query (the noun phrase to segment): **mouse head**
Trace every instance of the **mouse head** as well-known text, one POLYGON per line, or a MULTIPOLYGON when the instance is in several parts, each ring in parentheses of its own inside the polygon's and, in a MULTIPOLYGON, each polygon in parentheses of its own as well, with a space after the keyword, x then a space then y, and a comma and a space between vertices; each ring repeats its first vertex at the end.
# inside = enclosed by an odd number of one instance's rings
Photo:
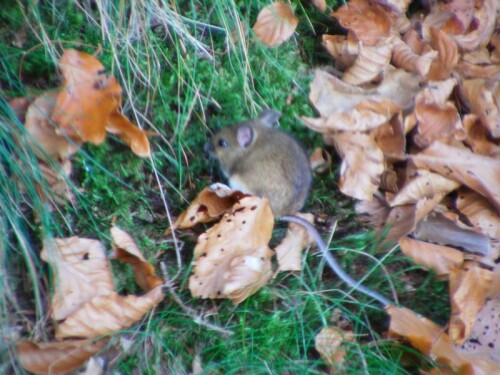
POLYGON ((216 156, 225 171, 230 171, 233 167, 241 158, 249 155, 256 140, 262 133, 274 127, 280 116, 279 112, 267 109, 262 112, 257 119, 247 121, 221 129, 211 138, 211 142, 205 145, 205 150, 216 156))

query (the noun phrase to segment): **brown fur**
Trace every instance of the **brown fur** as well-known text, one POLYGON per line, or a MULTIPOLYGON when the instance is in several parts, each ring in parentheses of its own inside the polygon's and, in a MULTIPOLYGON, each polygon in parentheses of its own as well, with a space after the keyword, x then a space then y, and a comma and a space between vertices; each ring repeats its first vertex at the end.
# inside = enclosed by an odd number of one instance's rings
POLYGON ((250 194, 268 198, 275 217, 296 213, 301 209, 308 195, 312 179, 312 174, 307 154, 304 149, 295 138, 273 126, 274 122, 280 115, 273 111, 266 111, 258 118, 224 128, 212 137, 210 148, 218 159, 232 187, 250 194), (238 140, 238 131, 243 127, 250 127, 254 133, 248 146, 242 146, 238 140), (220 147, 221 139, 228 143, 226 147, 220 147))

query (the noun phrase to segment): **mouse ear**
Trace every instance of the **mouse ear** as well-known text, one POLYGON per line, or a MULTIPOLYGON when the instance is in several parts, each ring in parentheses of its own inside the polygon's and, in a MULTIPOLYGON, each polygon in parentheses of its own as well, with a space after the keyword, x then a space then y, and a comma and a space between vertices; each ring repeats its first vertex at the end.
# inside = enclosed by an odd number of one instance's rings
POLYGON ((277 111, 270 109, 264 109, 258 117, 262 124, 268 127, 274 127, 281 116, 281 113, 277 111))
POLYGON ((240 146, 240 147, 245 148, 249 146, 253 139, 254 135, 253 130, 250 126, 246 125, 242 125, 244 126, 239 127, 237 133, 237 139, 240 146))

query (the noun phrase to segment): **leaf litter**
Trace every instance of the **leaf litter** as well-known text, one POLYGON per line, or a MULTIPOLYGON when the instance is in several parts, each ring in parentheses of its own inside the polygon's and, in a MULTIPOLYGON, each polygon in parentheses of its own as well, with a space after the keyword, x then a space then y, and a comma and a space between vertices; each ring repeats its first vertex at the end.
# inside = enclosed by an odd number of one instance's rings
MULTIPOLYGON (((500 74, 499 37, 495 28, 497 4, 494 0, 479 1, 461 0, 433 4, 425 17, 409 19, 405 15, 411 2, 353 0, 331 14, 347 31, 347 35, 322 35, 323 45, 343 72, 340 78, 323 69, 316 69, 309 99, 319 113, 319 118, 301 118, 306 126, 323 135, 326 144, 335 146, 341 158, 340 188, 343 193, 359 200, 358 211, 362 218, 380 231, 389 223, 388 239, 398 241, 403 252, 417 263, 449 280, 452 311, 447 331, 408 309, 390 306, 387 310, 392 319, 388 334, 406 340, 423 353, 457 371, 488 374, 499 370, 500 357, 496 343, 498 328, 498 269, 493 262, 498 255, 500 195, 500 128, 498 95, 500 74), (429 232, 429 226, 443 229, 429 232)), ((97 241, 75 237, 45 241, 42 257, 52 266, 56 280, 50 316, 58 322, 55 333, 57 341, 43 344, 26 341, 17 344, 22 366, 35 373, 65 373, 76 368, 105 344, 96 337, 130 326, 163 300, 162 282, 128 234, 113 227, 114 257, 133 266, 138 285, 147 293, 142 296, 121 296, 115 292, 103 246, 97 241)), ((53 187, 63 199, 71 200, 64 178, 71 170, 70 158, 84 142, 101 143, 107 132, 120 136, 138 157, 150 156, 148 136, 121 113, 121 87, 94 56, 66 49, 59 64, 65 83, 57 90, 44 92, 37 98, 16 98, 9 104, 26 129, 26 136, 53 187), (65 167, 58 172, 43 164, 49 155, 65 167)), ((228 298, 238 304, 267 283, 272 274, 270 239, 274 222, 267 201, 217 185, 204 190, 173 226, 180 229, 216 220, 220 221, 200 236, 194 252, 194 268, 188 284, 193 296, 204 298, 228 298)), ((277 47, 293 35, 299 21, 289 4, 276 2, 262 9, 253 28, 256 38, 269 47, 277 47)), ((283 243, 276 248, 279 270, 300 270, 300 252, 311 240, 293 225, 283 243)), ((326 329, 316 339, 318 350, 329 365, 341 366, 346 352, 338 345, 348 336, 326 329), (333 347, 323 350, 325 342, 333 347)), ((320 10, 325 11, 325 2, 313 2, 320 10)))

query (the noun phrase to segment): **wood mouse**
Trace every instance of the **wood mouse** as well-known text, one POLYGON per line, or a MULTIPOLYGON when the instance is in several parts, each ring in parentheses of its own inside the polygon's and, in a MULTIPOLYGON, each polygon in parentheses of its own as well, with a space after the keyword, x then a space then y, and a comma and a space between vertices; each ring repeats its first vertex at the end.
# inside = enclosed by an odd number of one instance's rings
POLYGON ((217 158, 231 188, 249 194, 267 198, 274 216, 282 221, 298 223, 305 227, 315 239, 317 245, 329 266, 337 275, 341 279, 351 287, 377 300, 385 307, 393 303, 378 293, 362 285, 347 274, 330 252, 326 244, 314 226, 306 220, 294 215, 302 208, 309 193, 312 180, 312 172, 306 150, 295 138, 281 130, 277 126, 277 121, 282 115, 278 112, 267 108, 257 118, 223 128, 212 136, 211 141, 205 145, 205 150, 217 158))
POLYGON ((312 179, 312 173, 307 153, 300 143, 290 135, 279 129, 276 124, 281 115, 276 111, 267 109, 263 111, 257 118, 224 128, 215 134, 205 148, 219 160, 223 172, 229 181, 231 188, 250 194, 268 198, 273 214, 276 218, 289 214, 294 214, 301 209, 308 195, 312 179))

